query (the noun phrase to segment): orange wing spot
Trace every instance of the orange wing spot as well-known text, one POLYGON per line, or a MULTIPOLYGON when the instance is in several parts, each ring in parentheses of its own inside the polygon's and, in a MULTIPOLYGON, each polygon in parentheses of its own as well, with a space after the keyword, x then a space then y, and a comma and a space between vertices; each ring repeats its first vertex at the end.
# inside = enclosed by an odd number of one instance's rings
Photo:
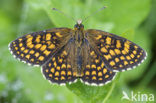
POLYGON ((73 76, 76 76, 77 72, 73 72, 73 76))
POLYGON ((34 59, 33 58, 29 61, 34 62, 34 59))
POLYGON ((55 76, 59 76, 59 72, 57 70, 55 73, 55 76))
POLYGON ((32 44, 32 42, 27 42, 26 45, 28 46, 32 44))
POLYGON ((60 66, 56 66, 58 67, 55 69, 60 70, 60 66))
POLYGON ((113 50, 110 50, 109 52, 113 57, 115 54, 113 50))
POLYGON ((94 63, 92 66, 91 64, 91 68, 92 68, 96 69, 96 65, 94 63))
POLYGON ((107 69, 105 67, 103 70, 104 75, 106 72, 107 74, 107 69))
POLYGON ((119 49, 118 49, 116 49, 114 50, 117 55, 122 53, 121 52, 119 49))
POLYGON ((44 51, 46 49, 46 45, 41 45, 43 46, 39 49, 42 51, 44 51))
POLYGON ((108 52, 106 48, 104 47, 102 47, 101 50, 101 52, 106 53, 108 52))
POLYGON ((120 59, 123 60, 126 58, 123 56, 121 56, 120 59))
POLYGON ((48 74, 49 70, 48 69, 45 70, 48 74))
POLYGON ((63 55, 67 55, 67 52, 65 51, 63 51, 63 55))
POLYGON ((71 65, 67 64, 67 67, 68 69, 71 68, 71 65))
POLYGON ((27 38, 32 37, 29 33, 26 37, 27 38))
POLYGON ((17 50, 17 54, 20 54, 19 50, 18 52, 17 50))
POLYGON ((130 44, 127 40, 124 44, 124 45, 128 50, 130 48, 130 44))
POLYGON ((56 60, 54 56, 52 59, 52 61, 55 61, 56 60))
POLYGON ((55 68, 57 65, 56 61, 53 63, 55 68))
POLYGON ((124 55, 127 54, 125 50, 122 50, 122 52, 124 55))
POLYGON ((96 35, 98 36, 94 38, 97 40, 98 40, 102 38, 102 35, 96 35))
POLYGON ((126 61, 124 61, 124 65, 127 65, 129 63, 126 61))
POLYGON ((33 38, 32 36, 28 38, 27 41, 28 42, 32 42, 33 38))
POLYGON ((86 68, 89 69, 90 69, 90 65, 86 65, 86 68))
POLYGON ((115 64, 114 60, 113 62, 112 60, 110 63, 111 66, 114 66, 115 64))
POLYGON ((53 64, 49 63, 49 67, 51 67, 51 65, 53 64))
POLYGON ((89 69, 90 69, 90 65, 86 65, 86 68, 89 69))
POLYGON ((105 67, 104 66, 104 63, 102 61, 101 68, 105 67))
POLYGON ((15 47, 15 50, 18 50, 18 47, 15 47))
POLYGON ((34 44, 32 44, 27 46, 30 48, 33 48, 34 46, 34 44))
POLYGON ((91 56, 95 55, 95 52, 93 51, 91 52, 90 53, 91 56))
POLYGON ((54 49, 56 47, 54 46, 56 45, 52 44, 47 47, 50 49, 54 49))
POLYGON ((111 55, 107 54, 109 55, 104 55, 104 56, 107 60, 111 59, 111 55))
POLYGON ((106 40, 106 44, 109 44, 110 46, 111 42, 111 38, 107 36, 106 40))
POLYGON ((38 44, 40 41, 41 36, 39 35, 38 35, 35 40, 38 44))
POLYGON ((21 50, 22 51, 26 48, 22 47, 21 50))
POLYGON ((132 54, 130 55, 132 59, 133 58, 136 57, 132 54))
POLYGON ((51 68, 51 72, 54 73, 55 69, 53 68, 51 68))
POLYGON ((24 57, 24 54, 21 54, 21 57, 24 57))
POLYGON ((99 71, 98 76, 102 76, 102 72, 100 72, 99 71))
POLYGON ((104 42, 104 39, 101 39, 100 42, 104 42))
POLYGON ((134 48, 137 49, 139 47, 135 45, 134 48))
POLYGON ((27 49, 23 51, 25 52, 23 53, 28 53, 28 49, 27 49))
POLYGON ((19 47, 22 47, 24 45, 21 43, 20 42, 19 47))
POLYGON ((140 55, 137 55, 137 58, 140 58, 140 55))
POLYGON ((65 71, 61 71, 61 75, 66 75, 66 72, 65 71))
POLYGON ((67 75, 72 75, 71 71, 69 71, 68 70, 67 75))
POLYGON ((93 75, 92 80, 96 80, 96 77, 94 76, 93 75))
POLYGON ((100 78, 98 80, 100 81, 104 79, 100 78))
POLYGON ((32 50, 31 49, 30 54, 34 54, 35 52, 36 51, 32 50))
POLYGON ((124 66, 120 64, 119 67, 122 68, 124 66))
POLYGON ((119 62, 119 58, 115 58, 115 62, 119 62))
POLYGON ((61 63, 62 63, 63 59, 59 59, 58 62, 61 63))
POLYGON ((137 54, 136 49, 135 51, 134 49, 133 54, 137 54))
POLYGON ((131 61, 130 60, 130 64, 133 64, 135 62, 131 61))
POLYGON ((64 64, 62 64, 61 68, 66 68, 66 65, 64 64))
POLYGON ((50 41, 45 42, 49 45, 53 42, 50 41))
POLYGON ((129 51, 130 50, 125 47, 124 49, 128 54, 129 51))
POLYGON ((95 63, 99 63, 99 60, 97 59, 95 59, 95 63))
POLYGON ((23 39, 21 38, 20 38, 18 39, 20 43, 23 39))
POLYGON ((110 75, 105 75, 105 78, 108 78, 109 76, 110 75))
POLYGON ((135 59, 135 63, 136 62, 139 60, 135 59))
POLYGON ((92 75, 96 75, 96 71, 92 71, 92 75))
POLYGON ((51 34, 49 33, 46 34, 46 38, 47 42, 49 40, 51 40, 51 34))
POLYGON ((42 45, 43 44, 38 44, 34 47, 37 49, 39 49, 42 45))
POLYGON ((45 60, 44 59, 43 55, 42 57, 41 55, 38 59, 41 61, 45 60))
POLYGON ((58 80, 58 77, 53 78, 56 80, 58 80))
POLYGON ((98 71, 102 69, 101 68, 99 65, 97 68, 98 71))
POLYGON ((120 40, 117 40, 116 42, 116 46, 117 48, 121 48, 121 45, 120 40))
POLYGON ((63 76, 61 76, 61 80, 65 80, 65 77, 63 76))
POLYGON ((35 57, 38 57, 39 55, 39 53, 37 51, 35 54, 35 57))
POLYGON ((87 71, 86 70, 85 75, 90 75, 90 73, 91 72, 87 71))
POLYGON ((26 58, 29 59, 30 57, 30 55, 26 55, 26 58))
POLYGON ((50 53, 50 51, 46 50, 43 52, 47 57, 50 53))
POLYGON ((52 74, 49 74, 49 77, 52 77, 52 74))
POLYGON ((131 60, 130 56, 126 56, 127 60, 131 60))
POLYGON ((63 36, 58 32, 57 31, 56 36, 61 37, 63 36))

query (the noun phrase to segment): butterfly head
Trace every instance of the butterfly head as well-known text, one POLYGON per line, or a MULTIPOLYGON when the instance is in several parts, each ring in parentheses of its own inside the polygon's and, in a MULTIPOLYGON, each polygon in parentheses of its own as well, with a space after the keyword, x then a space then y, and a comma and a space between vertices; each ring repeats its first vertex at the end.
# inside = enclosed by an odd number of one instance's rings
POLYGON ((83 30, 84 29, 84 25, 82 24, 82 20, 77 20, 77 23, 74 27, 75 30, 83 30))

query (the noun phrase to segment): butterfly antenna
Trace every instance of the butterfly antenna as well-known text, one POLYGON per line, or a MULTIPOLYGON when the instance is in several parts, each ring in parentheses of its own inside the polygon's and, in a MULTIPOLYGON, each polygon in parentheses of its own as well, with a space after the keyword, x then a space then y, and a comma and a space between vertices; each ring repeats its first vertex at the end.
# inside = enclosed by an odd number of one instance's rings
POLYGON ((75 23, 76 20, 72 17, 66 14, 58 9, 54 8, 51 9, 57 11, 70 19, 72 19, 75 23))
POLYGON ((90 17, 94 15, 100 11, 108 7, 106 6, 103 7, 97 10, 82 20, 84 22, 85 21, 90 17))

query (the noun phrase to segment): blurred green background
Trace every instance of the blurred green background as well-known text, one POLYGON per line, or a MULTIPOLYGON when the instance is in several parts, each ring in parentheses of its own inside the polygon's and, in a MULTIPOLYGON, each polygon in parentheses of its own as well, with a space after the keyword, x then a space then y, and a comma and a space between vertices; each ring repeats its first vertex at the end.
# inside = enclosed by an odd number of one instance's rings
POLYGON ((156 0, 0 0, 0 103, 120 103, 131 103, 136 101, 125 100, 127 99, 121 99, 123 95, 122 92, 124 91, 130 96, 132 91, 137 94, 151 94, 156 95, 156 38, 156 0), (92 28, 97 29, 103 30, 109 32, 122 36, 134 42, 143 48, 147 51, 148 55, 147 59, 140 66, 133 70, 119 73, 115 80, 113 82, 101 87, 87 86, 79 81, 73 84, 65 86, 61 86, 53 85, 43 78, 39 67, 31 67, 13 58, 8 49, 8 45, 11 41, 16 39, 18 37, 31 32, 34 32, 56 27, 68 27, 73 28, 75 21, 72 20, 55 11, 50 10, 54 7, 57 8, 76 19, 84 18, 99 9, 104 6, 109 7, 105 9, 87 19, 84 23, 86 29, 92 28))

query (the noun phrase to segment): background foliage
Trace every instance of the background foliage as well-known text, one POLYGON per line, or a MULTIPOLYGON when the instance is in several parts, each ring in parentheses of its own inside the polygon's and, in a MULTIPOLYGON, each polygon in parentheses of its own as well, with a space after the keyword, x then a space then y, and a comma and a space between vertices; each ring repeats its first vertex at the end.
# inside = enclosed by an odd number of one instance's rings
POLYGON ((110 102, 116 103, 121 102, 126 103, 131 101, 125 100, 121 100, 122 96, 122 91, 126 91, 128 94, 132 91, 136 92, 156 94, 156 86, 155 82, 156 76, 156 33, 156 0, 1 0, 0 3, 0 103, 63 103, 90 103, 99 103, 103 102, 112 103, 110 102), (50 10, 53 7, 58 8, 67 14, 75 18, 76 20, 80 18, 84 18, 89 15, 103 6, 107 6, 108 8, 101 11, 95 15, 87 19, 84 23, 86 29, 91 28, 99 29, 119 35, 125 37, 139 45, 147 51, 148 57, 146 61, 140 66, 133 70, 125 72, 118 74, 117 78, 113 82, 101 87, 87 86, 79 81, 73 84, 65 86, 61 86, 53 85, 43 78, 39 67, 31 67, 16 60, 13 57, 9 52, 8 47, 9 42, 10 42, 18 37, 28 33, 47 29, 55 27, 68 27, 73 28, 75 21, 72 20, 55 11, 50 10))

